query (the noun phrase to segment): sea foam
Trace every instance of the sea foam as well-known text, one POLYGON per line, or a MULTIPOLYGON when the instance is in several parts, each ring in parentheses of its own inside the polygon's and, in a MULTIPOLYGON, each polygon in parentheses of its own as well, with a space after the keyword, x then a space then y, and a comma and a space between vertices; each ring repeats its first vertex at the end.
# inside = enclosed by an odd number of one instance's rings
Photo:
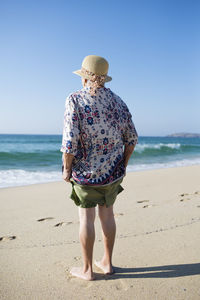
POLYGON ((142 143, 144 144, 140 143, 142 144, 137 144, 135 148, 135 151, 140 153, 147 149, 158 149, 160 150, 164 148, 176 149, 180 149, 181 145, 180 143, 154 143, 156 144, 148 143, 142 143))
POLYGON ((166 168, 177 167, 195 165, 199 165, 200 163, 200 156, 199 158, 187 159, 178 160, 174 161, 170 161, 161 163, 154 163, 142 164, 128 165, 127 168, 127 172, 140 171, 155 169, 166 168))
POLYGON ((10 170, 1 170, 0 173, 0 188, 6 187, 19 186, 28 185, 32 184, 49 182, 62 180, 62 176, 61 172, 53 171, 48 171, 50 172, 44 171, 28 171, 20 169, 16 170, 17 169, 14 169, 10 170))

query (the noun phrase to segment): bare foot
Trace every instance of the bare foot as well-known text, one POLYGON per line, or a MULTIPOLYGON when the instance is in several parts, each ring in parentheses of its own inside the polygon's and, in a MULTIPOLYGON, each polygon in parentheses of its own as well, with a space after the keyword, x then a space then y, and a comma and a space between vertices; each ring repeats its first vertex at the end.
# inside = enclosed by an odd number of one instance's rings
POLYGON ((86 280, 90 281, 95 279, 95 278, 92 272, 91 274, 91 271, 83 272, 83 269, 80 267, 74 267, 70 270, 70 274, 76 277, 86 280))
POLYGON ((114 269, 113 269, 112 265, 108 264, 110 265, 105 265, 100 261, 96 261, 95 259, 94 263, 98 268, 102 270, 104 274, 109 275, 111 275, 115 273, 114 269))

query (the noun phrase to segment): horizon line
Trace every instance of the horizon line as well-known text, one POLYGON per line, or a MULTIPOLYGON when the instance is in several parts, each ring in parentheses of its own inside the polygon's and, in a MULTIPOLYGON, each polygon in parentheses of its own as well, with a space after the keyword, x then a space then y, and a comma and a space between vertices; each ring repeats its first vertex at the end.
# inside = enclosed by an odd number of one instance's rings
MULTIPOLYGON (((62 133, 54 133, 56 134, 50 133, 0 133, 0 135, 52 135, 50 136, 57 135, 62 136, 62 133)), ((192 134, 197 135, 195 134, 199 135, 200 133, 194 133, 184 132, 180 132, 178 133, 172 133, 164 135, 138 135, 138 137, 169 137, 169 135, 180 134, 192 134)))

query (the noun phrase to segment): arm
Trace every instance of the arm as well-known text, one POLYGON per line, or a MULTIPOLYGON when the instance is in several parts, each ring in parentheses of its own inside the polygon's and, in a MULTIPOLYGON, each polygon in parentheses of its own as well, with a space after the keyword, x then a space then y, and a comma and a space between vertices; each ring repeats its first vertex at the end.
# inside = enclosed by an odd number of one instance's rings
POLYGON ((77 153, 77 146, 79 138, 79 122, 75 104, 74 100, 72 96, 68 96, 66 100, 65 107, 63 130, 62 143, 60 150, 62 153, 63 151, 62 160, 62 178, 67 182, 69 182, 71 177, 72 171, 72 166, 73 160, 77 153))
POLYGON ((125 168, 127 167, 128 163, 129 160, 134 150, 135 146, 136 145, 129 145, 131 146, 125 145, 124 152, 124 160, 125 168))
POLYGON ((64 165, 63 171, 63 175, 62 173, 63 180, 67 181, 65 182, 70 182, 71 175, 72 171, 72 164, 74 157, 74 155, 67 153, 63 153, 63 167, 64 165))
POLYGON ((130 112, 129 111, 127 106, 126 105, 124 111, 126 111, 126 115, 127 115, 124 126, 123 136, 124 148, 124 163, 126 169, 128 162, 133 152, 135 147, 138 142, 138 134, 136 130, 135 126, 132 120, 132 116, 130 112))

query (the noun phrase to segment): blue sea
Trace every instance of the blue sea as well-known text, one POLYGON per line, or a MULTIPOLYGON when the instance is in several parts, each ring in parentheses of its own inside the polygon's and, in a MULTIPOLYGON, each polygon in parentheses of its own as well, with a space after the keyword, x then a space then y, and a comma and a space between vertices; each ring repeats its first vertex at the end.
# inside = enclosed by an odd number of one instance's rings
MULTIPOLYGON (((0 134, 0 188, 6 187, 27 185, 31 184, 62 180, 61 165, 62 167, 62 154, 60 151, 62 136, 60 135, 31 135, 19 134, 15 135, 9 134, 0 134)), ((139 136, 139 143, 136 145, 135 150, 129 162, 128 169, 127 171, 134 171, 134 172, 152 169, 165 168, 171 167, 193 165, 200 164, 200 138, 161 137, 139 136)))

